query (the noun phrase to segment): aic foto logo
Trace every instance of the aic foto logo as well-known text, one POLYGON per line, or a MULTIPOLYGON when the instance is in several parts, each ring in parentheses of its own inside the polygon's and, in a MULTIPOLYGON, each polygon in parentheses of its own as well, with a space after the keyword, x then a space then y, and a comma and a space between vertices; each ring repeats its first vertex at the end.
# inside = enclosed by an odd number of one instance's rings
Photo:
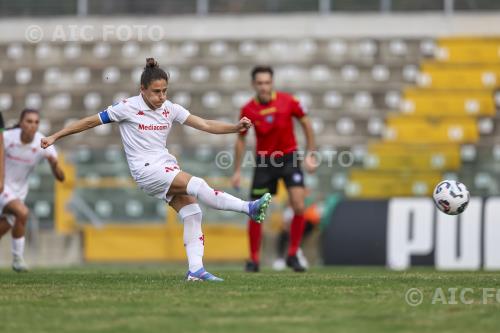
POLYGON ((425 198, 397 198, 389 201, 387 233, 387 263, 390 268, 397 269, 405 269, 411 266, 411 257, 429 255, 434 249, 434 262, 437 269, 448 270, 458 269, 469 270, 480 269, 483 264, 484 269, 495 270, 500 270, 500 219, 498 215, 500 211, 500 198, 492 197, 484 200, 480 198, 471 198, 469 205, 463 214, 456 216, 447 215, 437 211, 432 200, 425 198))

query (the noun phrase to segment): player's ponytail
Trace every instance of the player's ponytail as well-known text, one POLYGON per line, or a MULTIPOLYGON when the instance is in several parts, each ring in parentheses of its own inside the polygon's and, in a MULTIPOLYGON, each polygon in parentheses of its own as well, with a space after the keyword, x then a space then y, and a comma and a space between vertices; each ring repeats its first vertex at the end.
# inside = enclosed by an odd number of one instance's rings
POLYGON ((147 88, 152 81, 164 79, 168 83, 169 75, 164 70, 160 68, 158 62, 153 58, 147 58, 146 61, 146 66, 145 66, 141 76, 141 87, 147 88))
POLYGON ((35 109, 27 108, 26 108, 22 110, 18 123, 11 127, 7 128, 7 130, 18 128, 20 128, 20 125, 26 115, 32 113, 39 115, 39 111, 35 109))

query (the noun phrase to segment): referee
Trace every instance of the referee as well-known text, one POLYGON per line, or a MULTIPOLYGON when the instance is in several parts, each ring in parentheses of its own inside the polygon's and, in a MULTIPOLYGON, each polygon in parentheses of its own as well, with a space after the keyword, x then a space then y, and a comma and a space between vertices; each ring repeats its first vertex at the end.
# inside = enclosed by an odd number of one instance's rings
MULTIPOLYGON (((284 92, 274 91, 273 86, 273 69, 268 66, 257 66, 251 71, 252 85, 256 94, 241 110, 241 117, 248 117, 254 125, 256 136, 256 161, 251 192, 251 199, 259 198, 262 194, 268 192, 275 195, 278 180, 283 179, 287 187, 290 203, 294 213, 290 229, 290 240, 286 260, 287 266, 297 272, 304 272, 305 268, 301 266, 297 258, 297 251, 300 245, 305 226, 304 211, 305 192, 303 174, 300 163, 303 159, 305 170, 310 173, 314 172, 316 165, 315 160, 311 154, 302 155, 298 153, 293 124, 293 118, 297 118, 305 134, 307 152, 315 151, 315 142, 312 127, 306 110, 296 98, 284 92)), ((249 219, 248 225, 250 252, 250 258, 245 267, 246 272, 259 272, 260 250, 262 234, 262 225, 249 219)), ((235 167, 232 184, 235 188, 240 186, 242 156, 245 150, 245 139, 247 131, 239 133, 235 147, 235 167)))

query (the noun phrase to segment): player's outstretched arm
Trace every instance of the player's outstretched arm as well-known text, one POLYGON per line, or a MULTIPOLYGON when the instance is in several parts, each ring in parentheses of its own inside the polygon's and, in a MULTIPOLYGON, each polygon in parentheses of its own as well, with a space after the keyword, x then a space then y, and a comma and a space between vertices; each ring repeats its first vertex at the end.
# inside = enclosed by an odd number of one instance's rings
POLYGON ((237 124, 230 124, 225 122, 214 120, 209 120, 193 115, 189 115, 184 124, 197 129, 203 131, 214 134, 221 134, 236 133, 244 131, 251 127, 252 125, 251 121, 245 117, 241 118, 237 124))
POLYGON ((93 115, 88 117, 87 117, 70 124, 66 127, 59 131, 45 138, 42 138, 41 143, 41 148, 46 148, 50 146, 60 139, 66 136, 81 132, 90 129, 99 125, 101 125, 101 121, 98 115, 93 115))

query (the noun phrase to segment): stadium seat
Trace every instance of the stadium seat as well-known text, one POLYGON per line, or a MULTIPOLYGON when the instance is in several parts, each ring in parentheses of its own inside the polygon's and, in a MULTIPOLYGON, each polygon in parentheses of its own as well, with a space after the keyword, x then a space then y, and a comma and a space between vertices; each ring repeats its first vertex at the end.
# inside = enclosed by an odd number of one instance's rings
POLYGON ((347 54, 348 48, 348 47, 346 43, 342 40, 333 40, 328 43, 328 52, 335 57, 342 57, 347 54))
POLYGON ((494 123, 492 119, 490 118, 482 118, 484 119, 479 119, 478 124, 478 129, 480 134, 483 135, 489 135, 493 133, 494 129, 494 123))
POLYGON ((367 125, 367 130, 370 135, 377 136, 382 134, 384 130, 385 125, 383 120, 379 118, 370 118, 367 125))
POLYGON ((81 85, 85 85, 89 83, 91 79, 91 73, 89 68, 85 67, 79 67, 77 68, 76 68, 73 74, 73 82, 81 85))
POLYGON ((388 68, 384 65, 375 65, 372 69, 372 76, 375 81, 380 82, 384 82, 390 79, 390 72, 388 68))
POLYGON ((131 41, 127 41, 129 42, 124 43, 121 50, 121 53, 124 58, 134 58, 138 56, 140 51, 140 47, 139 47, 138 43, 131 41))
POLYGON ((313 130, 315 134, 319 135, 323 132, 324 128, 325 128, 323 119, 316 117, 315 117, 311 119, 311 123, 313 130))
POLYGON ((94 132, 99 136, 106 136, 111 134, 112 130, 112 125, 108 124, 103 125, 99 126, 98 126, 94 128, 94 132))
POLYGON ((5 111, 9 109, 12 105, 12 96, 9 94, 4 93, 0 93, 0 111, 5 111))
POLYGON ((312 95, 308 92, 304 91, 300 91, 296 93, 295 94, 296 98, 298 98, 300 102, 306 109, 310 109, 313 104, 313 100, 312 95))
POLYGON ((76 59, 80 57, 82 52, 81 45, 77 43, 69 43, 65 45, 64 50, 64 55, 66 59, 76 59))
POLYGON ((20 43, 12 43, 7 46, 7 56, 11 59, 19 59, 23 57, 24 53, 24 49, 22 44, 20 43))
POLYGON ((108 105, 110 105, 121 101, 127 98, 132 95, 126 92, 117 92, 113 97, 112 101, 106 101, 108 100, 103 101, 103 104, 108 105))
POLYGON ((312 39, 302 39, 298 44, 298 52, 303 55, 306 56, 314 56, 316 53, 318 49, 317 43, 312 39))
MULTIPOLYGON (((169 76, 169 82, 175 82, 179 80, 180 78, 180 71, 178 67, 173 66, 169 66, 167 69, 167 72, 169 76)), ((139 79, 143 71, 143 68, 138 68, 136 73, 139 77, 139 79)))
POLYGON ((339 92, 335 91, 329 91, 325 93, 323 97, 323 101, 324 105, 328 108, 338 108, 342 106, 343 102, 343 98, 342 96, 339 92))
POLYGON ((361 41, 358 45, 358 51, 361 56, 366 57, 372 57, 376 55, 377 51, 377 46, 376 42, 370 39, 369 39, 361 41))
POLYGON ((435 44, 434 40, 425 39, 420 42, 420 53, 424 56, 429 57, 434 56, 436 47, 436 42, 435 44))
POLYGON ((216 57, 225 57, 228 52, 229 47, 225 41, 221 41, 219 40, 211 43, 209 47, 209 52, 211 56, 216 57))
POLYGON ((256 42, 249 40, 248 40, 241 42, 239 45, 239 53, 244 56, 254 56, 258 51, 258 46, 256 42))
POLYGON ((53 50, 49 43, 41 43, 37 45, 35 51, 35 55, 38 60, 43 60, 51 57, 53 50))
POLYGON ((159 42, 157 43, 153 43, 151 46, 151 54, 156 58, 162 59, 162 58, 167 56, 170 50, 169 44, 163 42, 159 42))
POLYGON ((401 97, 399 91, 388 91, 385 96, 385 103, 388 108, 393 109, 399 109, 400 107, 401 101, 401 97))
POLYGON ((16 82, 21 85, 24 85, 29 83, 30 82, 32 78, 32 74, 31 69, 25 67, 23 68, 19 68, 16 72, 16 82))
POLYGON ((341 73, 343 80, 350 82, 352 82, 356 81, 359 77, 359 71, 357 67, 352 65, 347 65, 343 67, 342 66, 341 73))
POLYGON ((205 93, 202 98, 202 102, 203 106, 210 109, 214 109, 218 108, 221 104, 222 99, 220 93, 214 91, 210 91, 206 93, 205 93))
POLYGON ((36 109, 40 109, 42 105, 42 98, 40 94, 38 93, 31 93, 27 95, 25 99, 25 105, 27 108, 36 109))
POLYGON ((239 78, 240 74, 238 67, 233 65, 228 65, 221 68, 220 73, 220 78, 223 82, 227 83, 235 81, 239 78))
POLYGON ((475 146, 473 145, 462 145, 461 148, 460 152, 462 161, 465 162, 471 162, 475 161, 477 154, 477 150, 475 146))
POLYGON ((191 80, 194 82, 205 82, 209 79, 210 75, 210 73, 207 67, 203 66, 195 66, 191 71, 191 80))
POLYGON ((102 101, 101 96, 99 93, 92 92, 85 95, 83 101, 85 108, 90 111, 95 111, 102 105, 102 101))
POLYGON ((327 66, 323 65, 314 65, 310 70, 309 75, 312 81, 324 82, 327 81, 331 80, 332 76, 330 70, 327 66))
POLYGON ((358 92, 356 92, 353 99, 353 103, 355 108, 360 110, 367 109, 371 108, 373 105, 373 99, 370 93, 362 91, 358 92))
POLYGON ((274 40, 269 43, 269 52, 275 56, 279 56, 288 55, 290 50, 289 44, 286 41, 282 40, 274 40))
POLYGON ((180 52, 181 56, 188 58, 191 58, 197 56, 199 52, 199 47, 198 43, 191 41, 187 41, 182 44, 180 48, 180 52))
POLYGON ((343 117, 338 120, 336 124, 336 128, 337 132, 341 135, 350 135, 354 132, 355 128, 355 126, 354 122, 351 118, 343 117))
POLYGON ((250 91, 238 91, 233 94, 232 99, 232 105, 237 108, 241 108, 245 104, 254 96, 254 93, 250 91))
POLYGON ((110 217, 113 212, 113 207, 110 201, 106 200, 100 200, 95 203, 94 209, 99 216, 103 218, 107 218, 110 217))
POLYGON ((109 43, 103 42, 99 42, 94 45, 93 52, 94 57, 98 58, 99 59, 103 59, 109 57, 109 56, 111 52, 111 46, 109 43))
POLYGON ((173 102, 183 106, 187 108, 191 105, 191 97, 190 93, 182 91, 175 93, 172 97, 173 102))
POLYGON ((418 67, 414 65, 407 65, 403 67, 403 71, 402 73, 403 77, 406 82, 410 82, 414 83, 416 80, 418 76, 419 72, 418 67))
POLYGON ((43 200, 35 202, 34 207, 34 212, 37 217, 44 218, 48 217, 51 213, 52 207, 51 203, 45 200, 43 200))
POLYGON ((127 200, 125 206, 125 211, 128 216, 132 217, 137 218, 142 216, 144 212, 144 207, 142 203, 140 201, 136 200, 127 200))
POLYGON ((50 84, 58 84, 62 77, 61 69, 54 67, 52 67, 45 70, 44 79, 45 83, 50 84))
POLYGON ((44 134, 49 135, 47 134, 51 133, 51 128, 52 128, 50 120, 45 118, 41 118, 43 119, 40 119, 39 127, 39 131, 44 134))
POLYGON ((407 44, 402 40, 396 39, 397 40, 392 40, 389 45, 390 52, 393 54, 391 55, 400 56, 406 55, 406 54, 408 50, 407 44))
POLYGON ((120 71, 117 67, 111 66, 113 67, 108 67, 103 70, 102 75, 102 82, 106 83, 107 84, 113 84, 117 83, 120 79, 120 71))
POLYGON ((70 108, 71 106, 71 95, 68 93, 59 93, 51 97, 49 101, 49 106, 51 109, 58 110, 66 110, 70 108))

